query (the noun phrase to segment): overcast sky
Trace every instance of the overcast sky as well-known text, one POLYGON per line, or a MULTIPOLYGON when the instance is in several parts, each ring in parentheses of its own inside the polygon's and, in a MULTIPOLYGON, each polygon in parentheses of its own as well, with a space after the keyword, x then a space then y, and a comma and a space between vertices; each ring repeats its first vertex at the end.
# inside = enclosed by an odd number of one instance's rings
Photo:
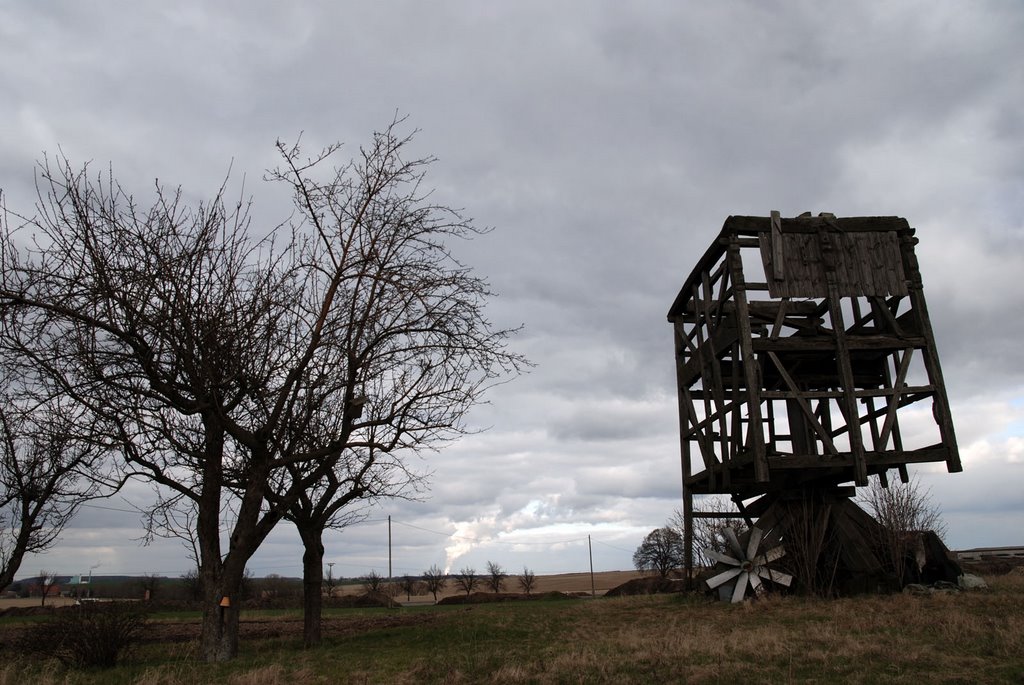
MULTIPOLYGON (((257 222, 268 229, 286 218, 286 196, 260 179, 274 163, 274 141, 302 136, 308 147, 339 140, 354 148, 399 113, 407 115, 417 151, 439 158, 427 177, 437 196, 495 231, 455 249, 500 293, 488 311, 497 326, 526 326, 513 345, 538 365, 530 374, 495 390, 470 421, 488 430, 425 457, 421 467, 434 472, 427 500, 386 504, 366 523, 328 536, 326 558, 342 576, 388 571, 387 516, 392 516, 393 574, 419 573, 431 565, 483 568, 487 560, 544 573, 587 570, 589 536, 596 570, 629 569, 635 546, 680 505, 680 474, 671 331, 665 315, 682 282, 730 214, 832 212, 840 216, 900 214, 919 230, 918 252, 965 469, 948 475, 942 464, 918 470, 943 512, 951 548, 1024 544, 1024 297, 1017 282, 1024 269, 1024 4, 1016 2, 415 2, 68 2, 0 0, 0 184, 10 207, 30 212, 35 160, 61 150, 75 163, 111 164, 118 180, 145 196, 156 178, 197 198, 212 196, 227 172, 254 197, 257 222)), ((119 511, 150 497, 144 486, 133 486, 116 498, 84 510, 52 552, 25 560, 21 577, 45 568, 61 573, 182 573, 189 564, 176 541, 140 546, 140 517, 119 511)), ((301 574, 301 545, 284 523, 249 564, 254 576, 301 574)))

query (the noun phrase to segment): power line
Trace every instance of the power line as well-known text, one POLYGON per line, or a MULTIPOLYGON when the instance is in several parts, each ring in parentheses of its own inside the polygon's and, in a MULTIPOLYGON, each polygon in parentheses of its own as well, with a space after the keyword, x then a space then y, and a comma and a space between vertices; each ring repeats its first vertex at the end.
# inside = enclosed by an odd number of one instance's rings
POLYGON ((632 554, 632 551, 619 547, 610 544, 597 539, 593 541, 596 542, 612 549, 632 554))
POLYGON ((97 505, 95 504, 80 504, 81 507, 103 510, 136 514, 142 513, 142 509, 125 509, 113 507, 97 505))

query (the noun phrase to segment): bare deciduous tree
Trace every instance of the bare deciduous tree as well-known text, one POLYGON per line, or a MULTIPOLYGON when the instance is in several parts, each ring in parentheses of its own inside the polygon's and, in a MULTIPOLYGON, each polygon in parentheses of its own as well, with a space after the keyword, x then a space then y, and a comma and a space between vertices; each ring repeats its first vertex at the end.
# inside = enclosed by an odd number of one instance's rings
POLYGON ((203 598, 202 581, 201 576, 197 568, 191 568, 180 576, 182 585, 186 598, 193 601, 198 601, 203 598))
POLYGON ((447 584, 447 577, 442 569, 436 565, 432 565, 428 570, 423 573, 423 578, 427 591, 432 594, 435 604, 437 603, 439 592, 443 591, 447 584))
POLYGON ((143 599, 147 600, 151 600, 156 598, 158 590, 162 584, 164 578, 155 573, 145 573, 139 578, 138 583, 143 599))
POLYGON ((362 578, 362 583, 365 593, 380 594, 384 593, 384 588, 387 581, 373 569, 367 575, 362 578))
POLYGON ((272 573, 265 576, 262 580, 258 582, 259 593, 260 597, 271 598, 288 598, 295 597, 298 589, 297 585, 291 580, 276 573, 272 573))
POLYGON ((304 354, 313 354, 317 345, 297 340, 291 355, 286 354, 287 337, 298 333, 286 313, 299 292, 295 274, 284 264, 285 254, 248 239, 246 209, 226 203, 221 190, 211 202, 188 209, 179 193, 158 188, 153 204, 145 210, 110 175, 93 179, 87 167, 76 172, 66 160, 41 165, 38 214, 11 232, 7 221, 0 242, 4 257, 0 279, 0 307, 3 311, 3 351, 35 389, 76 403, 123 454, 126 474, 140 476, 195 504, 204 594, 202 653, 209 660, 231 659, 237 652, 237 605, 246 561, 284 513, 263 507, 267 478, 280 458, 275 448, 282 423, 289 421, 288 402, 308 380, 304 354), (221 516, 228 483, 240 484, 236 521, 228 533, 228 551, 221 550, 221 516), (23 233, 35 233, 34 241, 26 248, 23 233))
POLYGON ((683 545, 682 536, 670 527, 664 527, 653 530, 646 536, 633 555, 633 562, 636 569, 642 571, 646 570, 657 571, 662 578, 666 578, 671 570, 678 568, 683 565, 683 545))
POLYGON ((41 596, 41 606, 44 606, 47 598, 51 592, 52 588, 56 585, 57 577, 55 572, 46 570, 41 570, 36 584, 41 596))
POLYGON ((919 480, 915 477, 906 483, 891 482, 884 488, 880 479, 874 479, 869 487, 860 491, 860 503, 880 525, 879 535, 882 539, 875 541, 883 551, 884 559, 889 565, 889 569, 902 584, 906 580, 909 560, 915 534, 925 531, 934 531, 941 539, 946 534, 940 508, 932 501, 930 490, 921 488, 919 480))
POLYGON ((342 431, 345 416, 362 419, 363 431, 351 437, 336 465, 317 480, 309 477, 317 462, 295 462, 267 495, 271 506, 280 506, 279 493, 297 482, 310 481, 285 514, 296 526, 304 545, 305 637, 307 646, 319 642, 323 530, 344 527, 360 516, 351 508, 368 501, 416 494, 423 478, 408 467, 406 455, 434 448, 466 432, 465 415, 494 381, 517 370, 525 360, 504 350, 512 330, 493 330, 483 315, 483 307, 490 294, 486 283, 451 256, 446 241, 474 236, 482 232, 452 208, 431 202, 422 185, 431 158, 405 159, 404 154, 412 138, 396 134, 396 121, 346 164, 327 169, 338 146, 331 146, 307 160, 297 146, 277 145, 283 162, 268 178, 289 186, 302 227, 344 249, 308 251, 308 262, 317 269, 341 275, 337 299, 344 304, 344 315, 331 322, 345 334, 334 341, 339 359, 330 382, 342 390, 297 414, 301 421, 289 441, 305 452, 304 441, 327 443, 342 431))
POLYGON ((526 595, 531 595, 536 585, 536 577, 534 572, 528 568, 524 566, 522 573, 517 576, 517 579, 519 586, 526 595))
POLYGON ((501 566, 495 562, 487 561, 487 575, 484 580, 487 587, 494 593, 499 593, 502 591, 507 575, 501 566))
MULTIPOLYGON (((368 503, 379 497, 399 497, 406 488, 416 489, 418 478, 409 474, 401 460, 382 452, 380 456, 364 456, 379 454, 373 445, 365 448, 347 450, 333 469, 321 481, 308 485, 284 516, 295 525, 303 544, 303 591, 304 645, 313 646, 321 641, 323 565, 324 549, 321 537, 326 529, 340 529, 365 519, 368 503)), ((302 467, 293 465, 282 476, 286 479, 302 481, 302 467)), ((283 482, 275 481, 274 493, 284 490, 283 482)), ((272 493, 268 499, 273 501, 277 495, 272 493)))
POLYGON ((476 589, 479 584, 481 579, 476 573, 475 569, 471 567, 464 567, 457 572, 453 577, 453 583, 455 587, 464 592, 468 596, 476 589))
POLYGON ((406 595, 407 601, 411 601, 412 594, 418 594, 423 583, 418 579, 408 575, 401 578, 398 584, 401 591, 406 595))
MULTIPOLYGON (((76 437, 79 426, 74 426, 74 411, 55 402, 26 409, 6 392, 0 398, 0 590, 11 584, 26 554, 42 552, 51 547, 82 504, 101 494, 102 489, 96 478, 103 472, 104 449, 85 438, 76 437)), ((27 396, 23 393, 20 398, 22 405, 27 396)))
MULTIPOLYGON (((410 138, 396 135, 396 121, 351 163, 329 171, 325 183, 314 180, 338 146, 305 160, 297 147, 279 146, 284 164, 269 178, 288 183, 295 197, 298 221, 259 240, 250 238, 248 205, 226 200, 224 186, 208 201, 189 208, 182 193, 157 187, 155 200, 145 209, 109 175, 92 178, 87 167, 76 172, 66 160, 40 166, 39 214, 0 234, 0 307, 4 324, 2 349, 38 387, 71 400, 104 427, 106 440, 122 451, 126 475, 143 477, 170 494, 161 501, 194 507, 204 601, 201 653, 206 660, 230 660, 238 651, 238 603, 248 559, 305 492, 346 478, 335 470, 346 453, 367 458, 427 447, 464 432, 464 415, 491 383, 518 369, 523 360, 503 348, 511 330, 493 330, 482 314, 488 287, 452 258, 444 241, 480 232, 448 208, 431 205, 419 186, 427 160, 405 161, 401 155, 410 138)), ((327 511, 339 497, 350 502, 393 480, 376 472, 376 481, 349 481, 328 497, 327 511)), ((313 543, 317 593, 319 599, 322 548, 313 543)), ((313 529, 336 519, 313 516, 313 529)), ((371 476, 373 464, 353 473, 371 476)))

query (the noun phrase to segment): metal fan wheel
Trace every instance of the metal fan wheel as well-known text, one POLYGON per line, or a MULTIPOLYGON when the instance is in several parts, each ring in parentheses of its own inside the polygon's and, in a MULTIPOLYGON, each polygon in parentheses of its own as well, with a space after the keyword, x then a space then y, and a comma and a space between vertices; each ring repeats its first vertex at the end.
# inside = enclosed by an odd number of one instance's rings
POLYGON ((732 527, 722 529, 731 555, 707 548, 705 554, 728 568, 710 578, 706 582, 710 589, 722 587, 730 588, 731 603, 743 602, 749 588, 754 594, 761 594, 765 588, 762 580, 789 587, 793 579, 791 575, 771 568, 767 565, 785 555, 785 551, 780 545, 764 551, 759 550, 763 537, 763 531, 754 525, 750 530, 746 545, 741 544, 736 532, 732 527))

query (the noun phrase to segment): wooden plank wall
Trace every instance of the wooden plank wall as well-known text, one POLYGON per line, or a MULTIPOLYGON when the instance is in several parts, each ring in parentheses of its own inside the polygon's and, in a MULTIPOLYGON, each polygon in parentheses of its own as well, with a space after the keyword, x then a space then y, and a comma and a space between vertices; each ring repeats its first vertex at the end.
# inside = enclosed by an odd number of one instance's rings
MULTIPOLYGON (((894 231, 853 233, 836 230, 831 235, 839 258, 835 262, 835 277, 839 295, 843 297, 907 295, 907 290, 898 237, 894 231)), ((759 234, 760 249, 771 298, 823 298, 828 296, 828 284, 819 235, 815 232, 787 232, 783 230, 772 233, 764 232, 759 234), (772 245, 781 238, 783 260, 781 274, 777 273, 776 264, 779 252, 778 245, 772 245)))

